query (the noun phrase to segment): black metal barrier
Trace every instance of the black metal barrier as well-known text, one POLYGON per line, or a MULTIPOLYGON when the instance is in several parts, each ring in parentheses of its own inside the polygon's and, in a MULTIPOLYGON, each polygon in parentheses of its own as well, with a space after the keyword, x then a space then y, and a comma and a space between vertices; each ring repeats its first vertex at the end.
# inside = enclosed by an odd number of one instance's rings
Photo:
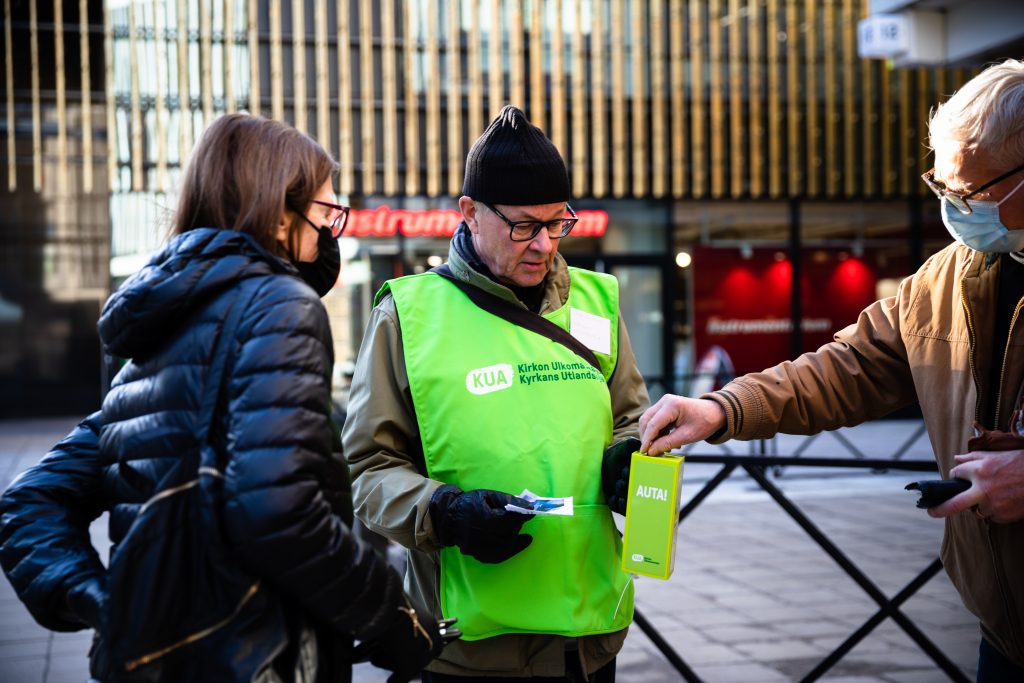
MULTIPOLYGON (((955 682, 970 683, 964 673, 898 608, 941 570, 941 561, 936 559, 890 599, 765 475, 765 468, 779 468, 787 466, 803 466, 923 472, 937 472, 933 461, 901 461, 890 459, 851 459, 804 457, 709 455, 685 455, 687 464, 719 464, 723 466, 679 512, 680 524, 716 488, 739 467, 746 471, 789 515, 868 595, 878 606, 878 610, 834 650, 801 679, 801 683, 808 683, 821 677, 886 618, 890 618, 955 682)), ((692 670, 640 612, 635 611, 635 622, 686 681, 699 683, 703 680, 692 670)))

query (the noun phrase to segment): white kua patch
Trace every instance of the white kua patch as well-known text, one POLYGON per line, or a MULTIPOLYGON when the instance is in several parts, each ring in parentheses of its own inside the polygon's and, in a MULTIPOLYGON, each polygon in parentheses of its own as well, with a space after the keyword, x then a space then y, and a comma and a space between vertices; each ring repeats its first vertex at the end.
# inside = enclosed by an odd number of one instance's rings
POLYGON ((498 364, 470 370, 466 377, 466 389, 475 395, 482 395, 509 388, 513 386, 515 374, 511 364, 498 364))

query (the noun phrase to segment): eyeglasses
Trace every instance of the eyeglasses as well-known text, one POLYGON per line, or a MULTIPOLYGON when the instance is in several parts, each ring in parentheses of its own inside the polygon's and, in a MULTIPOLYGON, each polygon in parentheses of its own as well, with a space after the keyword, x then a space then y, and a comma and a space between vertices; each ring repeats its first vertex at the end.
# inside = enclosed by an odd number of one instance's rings
POLYGON ((939 181, 934 178, 935 169, 934 168, 922 175, 922 179, 940 200, 944 198, 954 207, 963 214, 970 215, 973 211, 967 200, 1011 176, 1024 170, 1023 164, 1009 171, 986 183, 971 192, 964 194, 953 193, 949 190, 939 181))
POLYGON ((526 242, 534 239, 542 229, 546 230, 548 237, 553 240, 562 238, 568 235, 578 221, 578 217, 567 203, 565 208, 571 216, 555 220, 544 222, 533 220, 525 220, 513 221, 509 219, 489 203, 483 202, 483 204, 505 222, 510 227, 510 240, 517 242, 526 242))
MULTIPOLYGON (((328 215, 330 228, 332 237, 336 239, 342 235, 346 226, 351 208, 347 206, 312 199, 312 203, 327 207, 332 210, 328 215)), ((314 227, 319 229, 319 226, 303 214, 301 215, 314 227)))

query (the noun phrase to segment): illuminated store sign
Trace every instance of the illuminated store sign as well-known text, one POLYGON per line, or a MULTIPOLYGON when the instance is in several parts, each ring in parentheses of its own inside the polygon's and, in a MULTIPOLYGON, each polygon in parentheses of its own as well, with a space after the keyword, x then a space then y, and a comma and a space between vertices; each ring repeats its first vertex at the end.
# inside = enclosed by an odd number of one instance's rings
MULTIPOLYGON (((735 249, 695 247, 692 262, 694 346, 697 358, 726 355, 737 372, 742 373, 772 366, 790 357, 793 324, 791 319, 792 265, 784 253, 768 248, 753 248, 746 259, 735 249)), ((858 319, 861 310, 876 300, 877 275, 869 259, 856 258, 838 249, 805 249, 801 270, 803 348, 813 350, 832 341, 835 332, 858 319)))
MULTIPOLYGON (((398 234, 408 237, 451 237, 462 218, 460 211, 435 209, 429 210, 412 210, 392 209, 386 206, 382 206, 375 209, 352 210, 345 232, 346 236, 357 237, 392 237, 398 234)), ((608 223, 608 213, 601 210, 583 210, 577 212, 579 220, 572 232, 572 236, 597 237, 605 234, 608 223)))

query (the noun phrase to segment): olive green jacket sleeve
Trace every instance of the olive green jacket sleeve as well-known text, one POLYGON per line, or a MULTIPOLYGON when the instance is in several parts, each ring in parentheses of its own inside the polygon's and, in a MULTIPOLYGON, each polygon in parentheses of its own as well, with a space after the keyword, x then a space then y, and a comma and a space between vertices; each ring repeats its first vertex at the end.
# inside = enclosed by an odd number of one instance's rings
POLYGON ((350 391, 347 419, 343 431, 343 451, 351 469, 356 516, 371 530, 405 546, 427 552, 439 551, 428 510, 429 499, 441 483, 427 478, 419 432, 414 410, 394 300, 389 294, 372 311, 358 356, 350 391))

